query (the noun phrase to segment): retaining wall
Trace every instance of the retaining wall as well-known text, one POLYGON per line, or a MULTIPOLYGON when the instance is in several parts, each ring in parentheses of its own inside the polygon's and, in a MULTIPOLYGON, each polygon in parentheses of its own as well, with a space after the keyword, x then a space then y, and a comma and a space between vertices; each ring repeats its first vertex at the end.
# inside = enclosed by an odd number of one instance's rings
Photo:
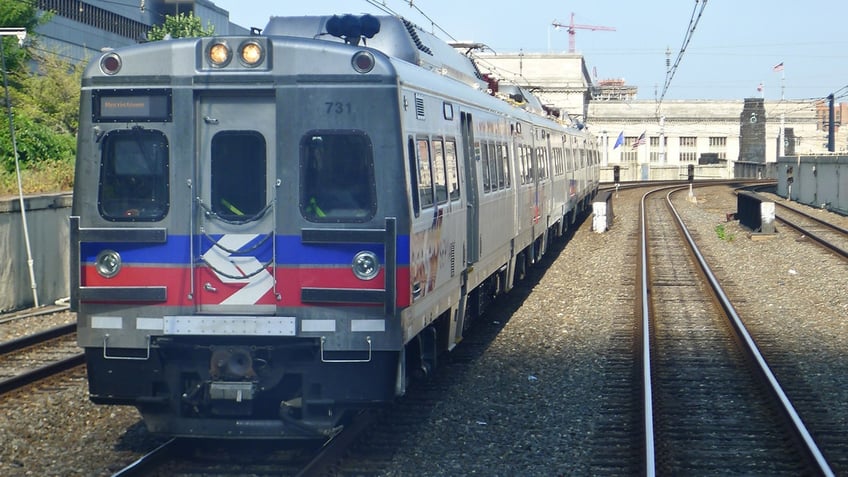
MULTIPOLYGON (((61 193, 48 195, 30 196, 24 199, 38 302, 42 305, 51 303, 69 296, 69 228, 68 219, 71 209, 71 193, 61 193)), ((5 197, 0 199, 0 312, 34 306, 35 300, 30 278, 26 245, 19 197, 5 197)))

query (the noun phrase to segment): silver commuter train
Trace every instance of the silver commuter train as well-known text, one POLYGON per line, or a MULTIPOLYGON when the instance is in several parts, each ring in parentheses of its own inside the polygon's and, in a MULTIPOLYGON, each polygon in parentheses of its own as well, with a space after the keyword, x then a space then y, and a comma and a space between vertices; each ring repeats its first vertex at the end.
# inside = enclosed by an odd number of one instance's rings
POLYGON ((471 60, 401 17, 347 16, 272 18, 262 35, 160 41, 107 52, 87 66, 82 82, 81 115, 71 227, 71 303, 78 316, 78 344, 85 349, 92 402, 137 406, 150 432, 181 436, 248 438, 315 438, 336 432, 349 412, 402 396, 410 379, 434 368, 438 356, 458 344, 469 324, 499 293, 504 293, 588 205, 599 185, 598 155, 593 136, 533 110, 534 98, 520 92, 508 101, 496 96, 471 60))

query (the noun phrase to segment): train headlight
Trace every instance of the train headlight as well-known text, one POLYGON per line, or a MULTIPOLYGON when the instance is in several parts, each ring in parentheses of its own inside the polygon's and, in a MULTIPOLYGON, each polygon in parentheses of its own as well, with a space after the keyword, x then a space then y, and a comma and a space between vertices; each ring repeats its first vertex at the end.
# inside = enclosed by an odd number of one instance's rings
POLYGON ((117 53, 111 52, 102 56, 100 62, 100 68, 103 73, 109 75, 113 75, 118 73, 121 70, 122 62, 120 57, 117 53))
POLYGON ((122 261, 120 255, 115 251, 106 249, 100 252, 96 258, 95 267, 98 273, 105 278, 111 278, 118 274, 122 265, 122 261))
POLYGON ((372 71, 375 65, 375 59, 373 55, 369 52, 365 51, 359 51, 353 55, 352 60, 352 65, 355 71, 364 74, 372 71))
POLYGON ((355 255, 352 264, 352 269, 355 276, 362 280, 370 280, 376 277, 379 271, 380 267, 379 261, 376 255, 370 251, 361 251, 355 255))
POLYGON ((254 67, 260 64, 264 58, 264 51, 259 43, 251 40, 242 44, 240 48, 240 57, 243 64, 249 67, 254 67))
POLYGON ((207 58, 212 66, 221 68, 226 66, 232 60, 232 52, 229 46, 224 41, 217 41, 210 43, 207 49, 207 58))

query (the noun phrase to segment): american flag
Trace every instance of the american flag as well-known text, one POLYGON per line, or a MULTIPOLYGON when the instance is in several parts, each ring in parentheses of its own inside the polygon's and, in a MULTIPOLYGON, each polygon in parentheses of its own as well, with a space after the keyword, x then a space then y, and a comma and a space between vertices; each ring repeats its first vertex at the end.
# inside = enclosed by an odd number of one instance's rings
POLYGON ((780 63, 774 66, 773 69, 774 72, 780 72, 784 70, 784 64, 785 63, 781 62, 780 63))
POLYGON ((646 131, 644 131, 637 139, 633 144, 631 148, 635 149, 642 145, 646 144, 646 131))

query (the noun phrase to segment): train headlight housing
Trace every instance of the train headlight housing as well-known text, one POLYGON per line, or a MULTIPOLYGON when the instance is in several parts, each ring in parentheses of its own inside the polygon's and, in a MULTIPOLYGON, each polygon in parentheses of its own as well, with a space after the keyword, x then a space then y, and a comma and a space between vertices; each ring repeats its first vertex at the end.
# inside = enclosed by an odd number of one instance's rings
POLYGON ((256 41, 251 40, 244 42, 239 49, 241 62, 246 66, 250 67, 254 67, 262 63, 265 55, 262 46, 256 41))
POLYGON ((211 43, 210 43, 207 49, 207 58, 212 66, 220 68, 227 66, 232 58, 232 51, 225 41, 216 41, 211 43))
POLYGON ((377 256, 372 251, 362 251, 355 254, 352 264, 352 271, 356 277, 362 280, 370 280, 376 277, 380 269, 380 264, 377 256))
POLYGON ((353 55, 352 60, 352 65, 355 71, 363 74, 368 73, 373 70, 375 64, 375 60, 374 55, 367 51, 359 51, 353 55))
POLYGON ((95 263, 95 267, 98 273, 105 278, 111 278, 118 274, 122 265, 122 261, 119 253, 113 250, 109 250, 107 249, 100 252, 96 258, 95 263))
POLYGON ((122 65, 122 61, 120 56, 117 53, 111 52, 102 56, 100 62, 100 68, 103 73, 109 75, 113 75, 117 74, 120 70, 122 65))

